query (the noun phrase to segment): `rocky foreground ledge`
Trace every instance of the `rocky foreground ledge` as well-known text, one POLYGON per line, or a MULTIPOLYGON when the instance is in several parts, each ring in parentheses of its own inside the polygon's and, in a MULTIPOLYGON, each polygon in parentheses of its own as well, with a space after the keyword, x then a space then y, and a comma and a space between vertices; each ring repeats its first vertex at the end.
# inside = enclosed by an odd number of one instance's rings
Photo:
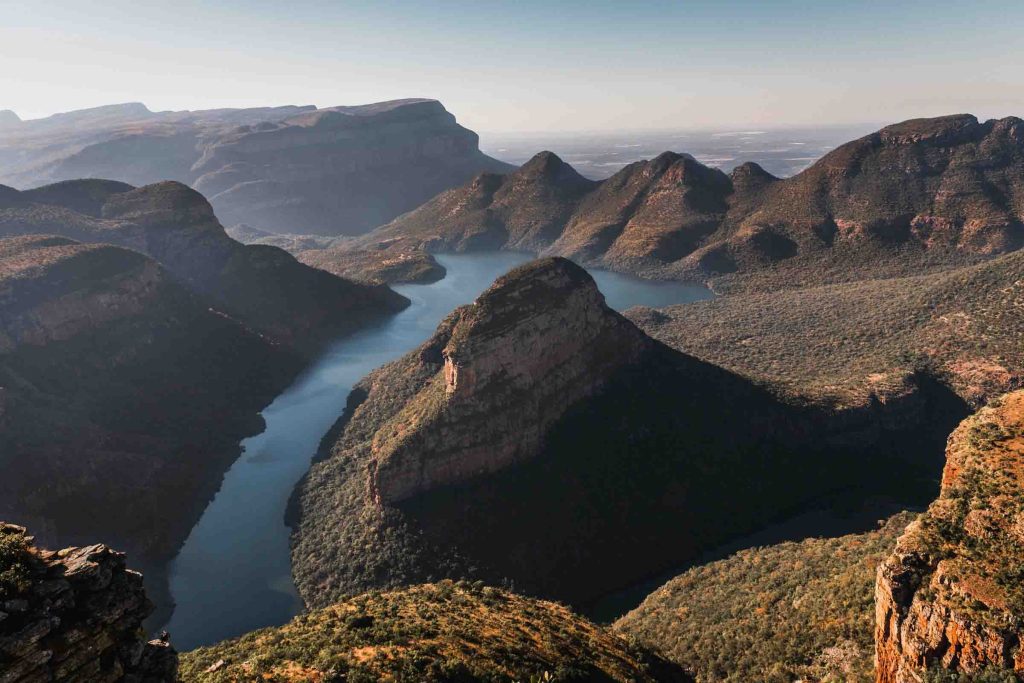
POLYGON ((54 551, 36 549, 24 528, 0 522, 0 683, 103 683, 117 681, 127 683, 172 683, 177 680, 177 654, 169 644, 160 640, 145 642, 140 635, 143 620, 153 611, 153 605, 145 596, 141 574, 126 568, 125 555, 100 544, 54 551))
POLYGON ((972 680, 987 680, 995 674, 1024 674, 1024 651, 1020 650, 1024 630, 1024 406, 1024 390, 1000 398, 965 421, 950 437, 940 496, 917 521, 910 525, 898 542, 895 552, 878 569, 876 588, 876 650, 878 683, 917 683, 931 670, 944 669, 965 674, 972 680))

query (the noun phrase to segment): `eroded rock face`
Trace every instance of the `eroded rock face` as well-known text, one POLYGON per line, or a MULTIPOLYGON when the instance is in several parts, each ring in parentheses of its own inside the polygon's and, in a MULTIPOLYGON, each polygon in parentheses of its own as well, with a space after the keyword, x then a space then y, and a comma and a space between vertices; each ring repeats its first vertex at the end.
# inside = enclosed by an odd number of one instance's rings
POLYGON ((375 466, 370 484, 375 499, 392 504, 414 494, 498 470, 536 455, 545 432, 571 405, 594 393, 617 368, 634 363, 650 343, 630 322, 610 312, 592 279, 581 268, 563 259, 543 259, 514 270, 499 280, 473 304, 458 310, 442 349, 443 371, 414 405, 397 417, 394 430, 382 429, 374 439, 375 466))
MULTIPOLYGON (((100 544, 83 547, 73 547, 54 552, 27 546, 18 561, 21 579, 16 587, 0 586, 0 677, 2 683, 173 683, 177 680, 177 654, 169 643, 159 640, 147 642, 141 635, 142 622, 154 609, 143 588, 141 575, 126 568, 125 555, 100 544)), ((24 528, 0 522, 0 536, 21 538, 29 541, 24 528)))
POLYGON ((1024 586, 1020 574, 1020 558, 1024 556, 1024 392, 1016 392, 1003 397, 963 422, 950 438, 940 496, 920 519, 908 527, 890 558, 879 566, 876 585, 876 634, 877 682, 882 683, 917 683, 930 667, 976 675, 993 669, 1024 674, 1024 658, 1020 646, 1024 623, 1024 586))

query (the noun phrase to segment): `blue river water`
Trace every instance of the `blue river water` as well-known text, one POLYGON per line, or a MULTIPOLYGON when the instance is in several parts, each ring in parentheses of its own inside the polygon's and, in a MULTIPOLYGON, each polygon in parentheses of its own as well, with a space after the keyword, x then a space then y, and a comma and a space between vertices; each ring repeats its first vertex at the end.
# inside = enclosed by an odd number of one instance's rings
MULTIPOLYGON (((203 514, 169 569, 170 589, 176 607, 166 627, 179 650, 187 650, 267 626, 283 624, 303 608, 290 576, 289 530, 283 522, 290 491, 307 470, 321 438, 343 411, 351 387, 372 370, 418 346, 432 334, 441 320, 456 307, 470 302, 507 270, 534 257, 526 254, 503 252, 437 256, 449 273, 442 281, 427 285, 402 285, 394 288, 413 302, 406 310, 376 326, 345 337, 333 345, 263 411, 266 431, 243 442, 244 452, 227 473, 220 490, 203 514)), ((710 298, 712 294, 703 287, 678 283, 650 282, 605 271, 591 272, 610 306, 620 311, 634 305, 661 306, 710 298)))

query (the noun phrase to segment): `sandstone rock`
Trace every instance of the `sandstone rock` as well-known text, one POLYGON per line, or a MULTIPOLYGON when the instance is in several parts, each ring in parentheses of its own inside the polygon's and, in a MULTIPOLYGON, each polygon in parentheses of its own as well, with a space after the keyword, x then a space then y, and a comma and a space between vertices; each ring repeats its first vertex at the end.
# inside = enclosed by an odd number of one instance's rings
POLYGON ((373 442, 375 465, 369 484, 373 498, 390 504, 418 493, 498 470, 536 455, 545 433, 572 405, 600 390, 604 380, 620 368, 637 362, 650 343, 632 324, 609 312, 593 280, 582 269, 563 259, 543 259, 516 269, 496 281, 474 304, 458 311, 442 351, 444 380, 433 383, 415 406, 397 415, 394 428, 380 429, 373 442))
MULTIPOLYGON (((26 608, 0 622, 0 683, 97 683, 103 681, 123 683, 175 683, 177 679, 177 654, 168 643, 157 641, 146 643, 140 638, 142 623, 154 608, 144 593, 141 575, 126 569, 125 556, 102 544, 53 552, 27 547, 23 561, 27 568, 28 588, 16 599, 26 603, 26 608), (66 594, 67 600, 55 599, 66 594)), ((10 525, 4 525, 2 533, 24 535, 10 525)))
POLYGON ((876 667, 878 683, 915 683, 933 666, 975 676, 993 669, 1024 674, 1024 660, 1019 647, 1024 621, 1024 596, 1019 565, 1024 549, 1013 529, 1024 506, 1021 467, 1024 450, 1024 391, 1006 395, 963 422, 950 438, 940 496, 920 519, 908 527, 890 558, 879 566, 876 585, 876 667), (985 511, 984 532, 979 534, 977 511, 985 511))

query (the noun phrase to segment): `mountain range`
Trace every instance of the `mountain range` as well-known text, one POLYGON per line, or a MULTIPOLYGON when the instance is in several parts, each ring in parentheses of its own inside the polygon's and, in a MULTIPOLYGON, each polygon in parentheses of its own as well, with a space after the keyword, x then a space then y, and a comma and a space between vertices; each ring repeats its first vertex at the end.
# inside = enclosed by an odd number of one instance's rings
POLYGON ((541 153, 518 170, 506 175, 482 174, 467 184, 440 194, 426 204, 363 237, 336 246, 334 259, 342 263, 351 251, 365 251, 386 259, 389 252, 501 249, 523 250, 571 258, 583 264, 661 279, 689 279, 712 283, 718 289, 766 289, 910 274, 928 268, 962 265, 1019 248, 1024 242, 1024 122, 1014 117, 983 122, 968 114, 902 122, 839 147, 791 178, 777 179, 752 162, 737 166, 730 175, 703 165, 688 155, 671 152, 627 166, 602 183, 589 182, 550 152, 541 153))
POLYGON ((24 121, 10 114, 0 126, 0 182, 23 189, 70 179, 104 178, 141 186, 171 179, 188 185, 205 194, 226 226, 242 223, 274 232, 338 234, 359 234, 416 207, 439 192, 465 182, 481 171, 508 171, 514 168, 479 152, 477 135, 464 127, 436 100, 408 99, 367 105, 330 107, 294 106, 153 113, 140 103, 107 106, 24 121))

